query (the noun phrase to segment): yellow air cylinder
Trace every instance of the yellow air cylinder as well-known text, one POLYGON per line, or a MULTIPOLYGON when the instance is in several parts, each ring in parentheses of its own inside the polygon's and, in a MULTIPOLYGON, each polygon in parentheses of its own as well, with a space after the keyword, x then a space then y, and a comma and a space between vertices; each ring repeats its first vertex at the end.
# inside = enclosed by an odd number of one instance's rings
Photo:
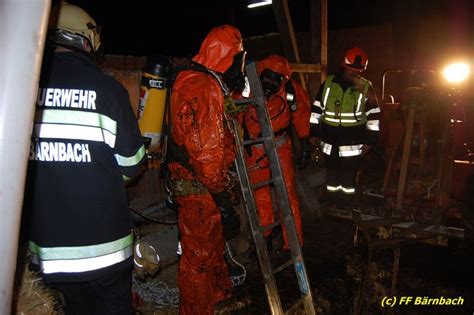
POLYGON ((153 147, 161 143, 163 131, 163 121, 165 114, 165 107, 167 95, 168 76, 170 72, 170 68, 171 64, 169 58, 162 56, 147 59, 147 61, 143 69, 140 87, 140 96, 137 115, 140 130, 145 143, 146 148, 153 147))

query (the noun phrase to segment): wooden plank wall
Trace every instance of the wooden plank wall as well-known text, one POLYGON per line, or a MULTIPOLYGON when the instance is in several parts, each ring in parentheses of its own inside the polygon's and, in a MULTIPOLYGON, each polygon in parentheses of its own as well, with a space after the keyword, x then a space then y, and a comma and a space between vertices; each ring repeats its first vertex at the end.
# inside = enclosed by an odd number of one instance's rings
POLYGON ((105 72, 113 77, 123 85, 129 94, 130 100, 134 113, 137 114, 139 96, 140 82, 142 74, 142 69, 147 57, 132 56, 106 55, 103 62, 100 63, 100 66, 105 72))

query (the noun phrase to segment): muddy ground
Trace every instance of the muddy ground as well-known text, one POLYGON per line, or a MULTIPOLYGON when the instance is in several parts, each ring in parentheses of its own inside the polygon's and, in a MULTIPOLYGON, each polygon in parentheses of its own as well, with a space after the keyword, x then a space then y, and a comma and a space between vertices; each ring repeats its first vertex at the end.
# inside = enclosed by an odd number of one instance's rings
MULTIPOLYGON (((463 305, 453 306, 403 305, 397 305, 393 308, 382 308, 380 304, 384 297, 390 296, 393 264, 393 251, 389 249, 376 252, 373 261, 363 305, 361 310, 363 314, 429 314, 474 314, 474 286, 472 285, 474 260, 474 251, 472 243, 462 241, 450 240, 448 246, 440 246, 416 243, 401 248, 400 262, 395 295, 398 299, 403 296, 415 298, 463 298, 463 305)), ((321 209, 322 216, 304 215, 304 224, 305 243, 303 247, 304 258, 311 283, 317 312, 321 314, 354 314, 356 297, 360 292, 361 285, 367 265, 367 248, 363 243, 357 247, 354 246, 355 227, 352 221, 325 215, 324 204, 321 209)), ((241 286, 234 289, 234 297, 220 306, 216 314, 270 314, 258 264, 255 260, 249 259, 247 252, 235 257, 245 265, 248 272, 246 282, 241 286)), ((276 279, 279 286, 283 306, 286 310, 299 298, 298 289, 292 269, 290 268, 277 275, 276 279)), ((137 309, 139 314, 177 314, 177 307, 154 308, 145 303, 137 309)), ((176 265, 170 265, 157 278, 167 282, 170 287, 175 287, 176 265)), ((295 312, 300 315, 305 312, 295 312)))
MULTIPOLYGON (((368 246, 362 234, 357 234, 358 246, 353 245, 356 229, 353 220, 328 215, 330 209, 334 208, 334 201, 324 201, 322 190, 325 175, 319 172, 323 167, 313 166, 297 174, 298 186, 302 210, 304 239, 303 254, 313 294, 316 309, 319 314, 355 314, 359 311, 364 314, 474 314, 474 286, 471 281, 474 277, 474 244, 472 236, 472 225, 467 226, 465 240, 449 238, 444 246, 413 242, 401 247, 398 270, 394 279, 394 251, 391 249, 375 250, 361 304, 357 304, 368 263, 368 246), (426 305, 442 298, 447 299, 462 298, 462 305, 426 305), (398 300, 393 307, 381 307, 382 300, 394 297, 398 300), (413 298, 405 305, 399 303, 402 298, 413 298), (414 305, 416 297, 423 305, 414 305), (392 280, 397 281, 393 287, 392 280)), ((244 284, 234 289, 233 298, 220 304, 215 314, 270 314, 259 266, 252 252, 252 240, 241 235, 239 244, 233 243, 237 261, 244 265, 247 271, 247 278, 244 284), (242 238, 249 240, 250 248, 242 244, 242 238)), ((371 157, 365 159, 359 179, 360 191, 367 189, 381 187, 385 165, 382 154, 375 150, 371 157)), ((277 275, 276 280, 279 287, 283 308, 288 309, 299 297, 299 291, 292 266, 277 275)), ((156 278, 150 279, 171 290, 176 290, 177 263, 173 263, 162 269, 156 278)), ((364 213, 382 212, 388 200, 362 196, 359 200, 357 207, 364 213)), ((154 307, 140 300, 137 309, 137 314, 177 314, 177 305, 154 307)), ((462 209, 464 215, 468 218, 474 218, 473 201, 462 209)), ((155 233, 157 225, 144 223, 141 228, 144 234, 155 233)), ((168 300, 176 304, 176 291, 169 292, 168 300)), ((465 228, 462 223, 455 221, 448 224, 465 228)), ((273 253, 272 257, 278 258, 278 253, 273 253)), ((305 314, 302 310, 293 314, 305 314)), ((385 234, 378 231, 381 238, 385 234)))
MULTIPOLYGON (((462 218, 471 223, 453 222, 448 223, 466 228, 466 240, 449 239, 445 246, 414 243, 401 247, 394 295, 391 294, 395 253, 390 249, 375 251, 367 281, 367 285, 360 309, 356 307, 368 264, 368 249, 363 237, 358 233, 358 246, 354 246, 355 226, 352 220, 327 215, 335 203, 321 200, 324 177, 313 167, 297 174, 302 212, 304 239, 303 254, 317 312, 321 314, 356 314, 357 309, 363 314, 474 314, 474 247, 472 222, 474 217, 474 178, 468 188, 470 199, 465 202, 462 211, 462 218), (413 305, 416 297, 426 304, 431 299, 462 299, 462 305, 413 305), (398 301, 393 308, 381 306, 382 300, 395 297, 398 301), (405 305, 400 304, 400 298, 413 298, 405 305)), ((177 256, 175 252, 177 245, 177 236, 173 239, 175 225, 157 224, 132 213, 141 238, 156 238, 162 241, 158 249, 169 251, 157 275, 142 280, 134 279, 134 291, 136 314, 178 315, 179 294, 177 286, 177 256)), ((252 252, 252 241, 245 230, 236 242, 232 243, 236 261, 245 266, 247 273, 246 281, 241 286, 234 288, 233 297, 218 306, 216 314, 270 314, 261 273, 256 257, 252 252)), ((129 190, 132 207, 143 210, 164 196, 163 187, 155 185, 160 179, 150 171, 136 186, 132 186, 129 190)), ((289 267, 276 276, 283 308, 288 309, 299 297, 299 291, 293 269, 289 267)), ((371 173, 366 172, 358 179, 361 185, 380 187, 384 163, 371 160, 370 167, 371 173), (375 172, 374 164, 379 166, 379 173, 375 172)), ((371 212, 384 207, 385 200, 361 198, 359 206, 363 212, 371 212)), ((174 212, 164 218, 159 216, 163 209, 146 215, 173 223, 176 219, 174 212)), ((274 243, 276 249, 272 256, 278 258, 278 236, 274 243)), ((291 314, 305 314, 301 311, 291 314)))

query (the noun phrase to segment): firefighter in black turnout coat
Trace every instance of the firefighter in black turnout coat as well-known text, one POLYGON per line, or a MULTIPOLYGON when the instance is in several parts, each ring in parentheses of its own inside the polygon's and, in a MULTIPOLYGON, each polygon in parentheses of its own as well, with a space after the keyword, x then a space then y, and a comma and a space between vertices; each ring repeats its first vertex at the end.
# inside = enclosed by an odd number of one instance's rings
POLYGON ((37 99, 25 194, 24 211, 28 224, 29 248, 33 255, 33 262, 39 269, 46 283, 64 294, 66 314, 132 314, 131 294, 132 248, 133 239, 124 179, 134 177, 138 172, 144 159, 145 151, 137 122, 130 103, 128 93, 118 82, 102 73, 90 56, 100 49, 100 36, 95 21, 81 8, 62 2, 51 13, 51 18, 57 20, 48 40, 51 52, 46 51, 42 71, 37 99))

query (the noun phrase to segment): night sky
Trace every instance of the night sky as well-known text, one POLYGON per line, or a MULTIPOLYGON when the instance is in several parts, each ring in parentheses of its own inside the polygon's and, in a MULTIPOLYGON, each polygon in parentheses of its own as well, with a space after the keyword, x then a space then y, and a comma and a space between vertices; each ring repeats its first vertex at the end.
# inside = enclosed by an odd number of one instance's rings
MULTIPOLYGON (((70 3, 80 6, 90 13, 102 28, 102 39, 106 54, 146 56, 144 55, 161 54, 180 57, 193 55, 198 51, 200 43, 211 28, 221 24, 230 24, 238 27, 244 37, 262 35, 278 31, 271 5, 248 10, 245 0, 210 0, 190 1, 138 0, 132 1, 120 0, 116 1, 70 0, 70 3)), ((342 0, 328 0, 328 29, 348 28, 367 25, 389 23, 425 17, 435 17, 462 14, 473 9, 473 0, 360 0, 356 1, 342 0)), ((294 26, 296 32, 308 32, 310 28, 310 0, 288 0, 294 26)))

